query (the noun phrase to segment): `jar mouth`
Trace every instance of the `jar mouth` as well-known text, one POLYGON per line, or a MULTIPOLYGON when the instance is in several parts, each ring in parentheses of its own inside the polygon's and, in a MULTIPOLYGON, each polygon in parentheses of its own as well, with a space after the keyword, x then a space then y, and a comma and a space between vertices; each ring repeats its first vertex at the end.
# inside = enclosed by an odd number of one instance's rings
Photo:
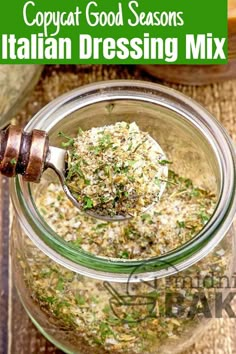
POLYGON ((38 212, 33 199, 30 186, 19 177, 11 181, 11 196, 15 210, 24 231, 37 246, 43 252, 57 262, 73 271, 98 279, 125 282, 129 279, 131 281, 146 280, 171 275, 192 265, 208 254, 220 241, 225 235, 232 223, 236 208, 236 161, 234 147, 227 133, 217 120, 210 115, 206 110, 190 98, 172 89, 159 85, 140 81, 116 80, 87 85, 67 93, 56 99, 40 111, 26 126, 27 131, 34 129, 42 129, 48 132, 52 131, 56 121, 60 121, 64 116, 99 102, 113 102, 117 100, 141 101, 146 104, 152 104, 178 114, 184 122, 190 123, 202 135, 214 154, 219 178, 219 195, 218 202, 213 215, 201 231, 189 241, 183 245, 163 255, 145 260, 132 260, 110 259, 93 255, 72 246, 50 229, 46 227, 38 212))

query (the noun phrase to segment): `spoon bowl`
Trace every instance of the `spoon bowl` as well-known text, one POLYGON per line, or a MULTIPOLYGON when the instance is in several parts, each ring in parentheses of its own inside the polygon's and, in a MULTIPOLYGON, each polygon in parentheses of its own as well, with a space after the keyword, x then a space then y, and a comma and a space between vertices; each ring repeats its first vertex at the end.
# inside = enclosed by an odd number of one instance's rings
MULTIPOLYGON (((68 168, 67 164, 69 152, 63 149, 55 147, 49 147, 49 151, 46 164, 46 168, 50 168, 54 170, 58 176, 64 192, 75 207, 84 212, 90 217, 98 219, 109 222, 120 221, 126 221, 132 219, 134 215, 127 214, 123 215, 116 215, 112 216, 108 215, 104 215, 93 210, 84 210, 82 203, 78 201, 71 191, 66 182, 67 172, 68 168)), ((168 176, 168 169, 167 165, 161 165, 160 168, 160 173, 163 178, 160 182, 158 197, 160 199, 166 187, 168 176)), ((165 158, 165 154, 159 144, 150 136, 147 137, 151 142, 156 151, 161 154, 162 158, 165 158)), ((142 213, 145 213, 151 210, 155 206, 155 202, 142 209, 142 213)))
MULTIPOLYGON (((113 216, 100 214, 93 210, 88 210, 84 209, 82 203, 78 201, 69 188, 66 180, 68 169, 68 161, 69 151, 57 147, 49 146, 49 140, 46 132, 39 130, 34 130, 30 133, 24 132, 20 127, 11 126, 6 130, 0 132, 0 173, 8 177, 13 177, 18 174, 22 174, 24 181, 39 183, 43 173, 47 168, 51 168, 58 176, 63 189, 68 198, 73 204, 77 208, 81 211, 85 212, 88 216, 110 222, 117 221, 125 221, 133 218, 133 215, 128 214, 122 215, 115 215, 113 216)), ((162 177, 159 188, 158 196, 158 200, 161 198, 166 186, 168 175, 168 167, 165 165, 161 165, 159 170, 162 177)), ((149 134, 147 138, 151 143, 152 147, 165 159, 165 154, 159 145, 149 134)), ((142 214, 148 211, 155 205, 155 201, 142 209, 142 214)))

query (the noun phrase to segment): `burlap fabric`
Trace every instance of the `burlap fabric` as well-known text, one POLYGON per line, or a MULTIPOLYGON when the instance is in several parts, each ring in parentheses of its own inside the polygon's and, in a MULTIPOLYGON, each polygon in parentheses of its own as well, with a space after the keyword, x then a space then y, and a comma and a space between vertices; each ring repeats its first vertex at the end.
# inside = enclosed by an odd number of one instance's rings
MULTIPOLYGON (((31 96, 28 103, 16 119, 21 122, 29 120, 31 116, 43 106, 61 94, 77 87, 85 84, 103 80, 126 79, 135 79, 158 82, 158 80, 140 71, 138 67, 130 66, 104 66, 106 65, 70 66, 64 65, 62 66, 49 66, 45 67, 40 81, 31 96)), ((164 83, 163 84, 176 89, 193 98, 204 106, 216 117, 220 120, 229 132, 232 138, 236 141, 236 80, 223 83, 199 87, 195 87, 164 83)), ((211 354, 215 353, 220 354, 227 354, 236 353, 236 335, 235 331, 236 323, 236 319, 221 319, 213 320, 209 328, 194 346, 189 349, 185 354, 211 354)), ((13 343, 11 352, 18 354, 21 353, 33 354, 31 353, 53 353, 55 349, 43 339, 32 326, 29 321, 25 321, 27 328, 20 328, 18 334, 16 328, 14 335, 22 335, 25 339, 18 342, 17 350, 14 352, 15 345, 13 343), (25 348, 20 347, 26 344, 26 341, 30 341, 25 348)))

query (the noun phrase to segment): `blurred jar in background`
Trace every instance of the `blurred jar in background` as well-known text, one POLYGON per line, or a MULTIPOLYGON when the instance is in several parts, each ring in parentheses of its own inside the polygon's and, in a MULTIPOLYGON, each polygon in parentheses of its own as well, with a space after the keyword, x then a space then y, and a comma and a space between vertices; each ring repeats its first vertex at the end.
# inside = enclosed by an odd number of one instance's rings
POLYGON ((0 129, 6 127, 10 122, 13 117, 20 109, 26 101, 31 91, 34 87, 40 77, 43 66, 41 65, 34 65, 0 65, 0 129))
POLYGON ((160 79, 176 83, 191 85, 200 85, 209 84, 222 81, 231 79, 236 78, 236 0, 229 0, 228 3, 228 56, 229 62, 225 65, 140 65, 141 69, 153 76, 160 79))

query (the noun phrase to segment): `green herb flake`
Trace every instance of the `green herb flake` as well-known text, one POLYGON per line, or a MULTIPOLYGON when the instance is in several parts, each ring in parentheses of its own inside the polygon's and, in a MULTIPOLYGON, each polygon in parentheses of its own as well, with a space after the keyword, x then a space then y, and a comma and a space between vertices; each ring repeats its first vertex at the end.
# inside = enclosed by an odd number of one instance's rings
POLYGON ((98 224, 96 227, 96 229, 101 229, 105 228, 110 224, 106 223, 100 223, 102 224, 98 224))
POLYGON ((93 207, 93 202, 91 198, 87 196, 84 196, 83 200, 84 204, 84 206, 83 206, 85 210, 88 209, 92 209, 93 207))
POLYGON ((149 221, 151 219, 151 215, 149 214, 142 214, 141 217, 142 221, 147 221, 145 220, 149 221))
POLYGON ((174 163, 173 162, 168 160, 163 159, 161 160, 160 160, 157 162, 161 165, 166 165, 174 163))
POLYGON ((120 258, 128 259, 129 257, 129 252, 128 251, 124 251, 120 253, 120 258))
POLYGON ((179 228, 185 228, 186 226, 184 221, 177 221, 177 224, 179 228))
POLYGON ((78 306, 82 306, 86 304, 86 300, 85 297, 79 294, 76 294, 75 297, 75 301, 78 306))
POLYGON ((82 135, 84 132, 80 126, 78 129, 78 135, 82 135))
POLYGON ((62 147, 73 147, 75 143, 75 139, 71 137, 68 136, 62 132, 60 132, 59 131, 58 136, 63 138, 67 140, 66 142, 62 142, 62 147))
POLYGON ((104 342, 105 341, 107 337, 112 336, 114 337, 114 333, 111 328, 107 323, 103 322, 101 322, 99 326, 99 329, 102 342, 104 342))
POLYGON ((65 290, 64 289, 64 280, 61 278, 59 278, 58 281, 56 288, 56 290, 61 291, 65 290))
POLYGON ((210 217, 207 213, 206 215, 206 212, 202 210, 198 215, 200 218, 203 225, 204 225, 209 221, 210 217))

